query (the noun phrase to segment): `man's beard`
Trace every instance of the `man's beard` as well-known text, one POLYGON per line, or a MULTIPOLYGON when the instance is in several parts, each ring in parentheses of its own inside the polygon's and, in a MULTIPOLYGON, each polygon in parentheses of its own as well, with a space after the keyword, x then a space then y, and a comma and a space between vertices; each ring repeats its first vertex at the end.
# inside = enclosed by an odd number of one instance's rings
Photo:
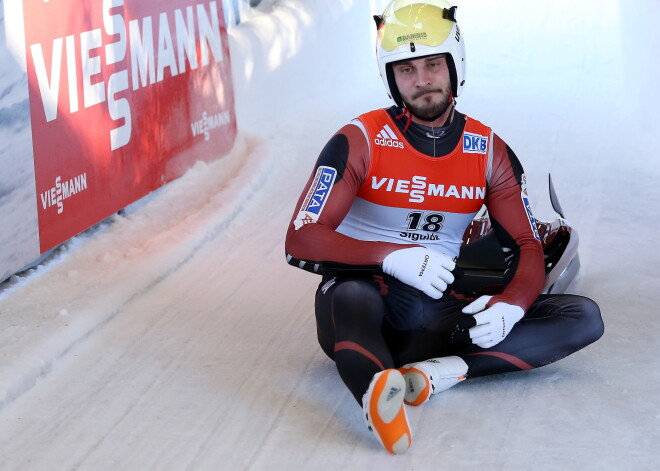
POLYGON ((444 91, 443 89, 435 89, 431 90, 425 90, 420 92, 412 97, 414 101, 418 97, 430 92, 439 92, 443 95, 439 101, 425 102, 421 104, 414 104, 402 97, 402 101, 412 115, 423 121, 431 122, 442 116, 447 110, 452 103, 449 93, 444 91))

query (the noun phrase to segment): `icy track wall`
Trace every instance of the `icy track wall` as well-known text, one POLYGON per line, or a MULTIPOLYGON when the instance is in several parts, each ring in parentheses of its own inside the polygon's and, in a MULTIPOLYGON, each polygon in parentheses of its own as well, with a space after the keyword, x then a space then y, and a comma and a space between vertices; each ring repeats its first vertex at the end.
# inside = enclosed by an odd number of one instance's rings
MULTIPOLYGON (((0 366, 0 410, 15 400, 52 372, 60 360, 86 339, 104 327, 131 304, 184 264, 226 228, 267 178, 273 178, 270 143, 255 134, 267 124, 260 104, 266 100, 259 91, 277 90, 290 75, 285 69, 318 54, 319 41, 336 30, 345 18, 364 18, 370 28, 351 32, 350 37, 372 38, 371 11, 382 11, 384 0, 343 0, 330 4, 324 0, 285 0, 256 12, 228 33, 232 60, 236 99, 240 126, 246 126, 253 134, 239 133, 233 150, 222 158, 210 163, 199 162, 185 175, 168 185, 154 198, 148 198, 138 204, 139 212, 129 209, 126 216, 110 218, 113 222, 89 237, 76 237, 66 245, 66 255, 48 265, 38 274, 39 282, 21 285, 21 296, 9 298, 7 289, 0 304, 3 338, 0 349, 4 360, 0 366), (99 282, 104 286, 99 294, 99 282)), ((287 97, 277 97, 283 107, 287 104, 287 97)), ((351 51, 353 42, 345 46, 351 51)), ((275 100, 268 92, 268 99, 275 100)))
POLYGON ((237 131, 228 43, 222 1, 196 0, 59 0, 55 2, 26 2, 4 1, 0 21, 0 59, 4 69, 0 73, 0 175, 0 281, 63 242, 186 172, 195 162, 215 160, 227 154, 233 146, 237 131))

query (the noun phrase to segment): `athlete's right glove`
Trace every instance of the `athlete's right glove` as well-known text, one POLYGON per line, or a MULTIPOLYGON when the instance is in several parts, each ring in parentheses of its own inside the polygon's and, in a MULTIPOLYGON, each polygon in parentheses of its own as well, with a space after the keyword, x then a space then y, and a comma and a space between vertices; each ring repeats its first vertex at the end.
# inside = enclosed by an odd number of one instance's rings
POLYGON ((440 299, 449 284, 455 280, 451 272, 455 267, 455 262, 448 255, 422 247, 413 247, 394 251, 385 257, 382 264, 383 272, 390 275, 411 286, 420 290, 434 299, 440 299))

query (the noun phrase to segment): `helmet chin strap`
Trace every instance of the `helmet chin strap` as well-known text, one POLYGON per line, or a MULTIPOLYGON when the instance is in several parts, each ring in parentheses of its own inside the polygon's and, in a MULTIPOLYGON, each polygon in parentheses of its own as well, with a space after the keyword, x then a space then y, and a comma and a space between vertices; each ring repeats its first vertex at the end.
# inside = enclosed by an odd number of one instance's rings
POLYGON ((407 120, 403 130, 404 134, 405 133, 409 127, 412 121, 411 116, 411 112, 404 104, 402 113, 397 116, 396 115, 396 119, 400 119, 404 117, 406 117, 407 120))

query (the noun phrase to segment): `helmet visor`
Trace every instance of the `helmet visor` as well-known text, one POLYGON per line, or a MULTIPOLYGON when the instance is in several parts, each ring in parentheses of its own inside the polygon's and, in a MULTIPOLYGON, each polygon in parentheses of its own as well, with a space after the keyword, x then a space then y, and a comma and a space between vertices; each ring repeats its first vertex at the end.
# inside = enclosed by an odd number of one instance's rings
POLYGON ((433 2, 438 5, 429 3, 414 3, 410 0, 400 0, 392 3, 383 14, 383 20, 378 32, 380 46, 386 51, 392 51, 402 45, 412 42, 432 47, 436 47, 442 44, 448 37, 452 30, 455 21, 451 19, 453 15, 453 10, 439 6, 440 3, 448 4, 444 2, 433 2))

